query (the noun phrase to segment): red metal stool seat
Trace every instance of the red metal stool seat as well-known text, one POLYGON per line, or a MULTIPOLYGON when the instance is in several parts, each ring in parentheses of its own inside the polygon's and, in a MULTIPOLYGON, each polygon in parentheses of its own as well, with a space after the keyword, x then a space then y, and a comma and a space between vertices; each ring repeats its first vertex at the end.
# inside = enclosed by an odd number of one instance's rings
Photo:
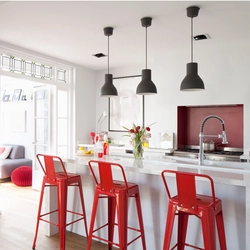
POLYGON ((128 245, 129 245, 139 238, 141 238, 142 245, 141 249, 146 250, 146 246, 145 239, 143 221, 140 200, 139 188, 137 184, 133 183, 127 182, 125 174, 123 167, 119 164, 114 163, 92 160, 88 163, 96 184, 93 205, 92 214, 90 224, 88 245, 87 250, 91 249, 92 238, 94 238, 108 243, 108 249, 111 250, 113 245, 117 246, 121 250, 126 250, 128 245), (98 204, 100 198, 108 198, 108 222, 94 229, 96 215, 98 204), (131 197, 135 198, 138 218, 139 228, 128 227, 128 199, 131 197), (102 229, 107 226, 108 228, 108 239, 101 237, 97 236, 96 232, 102 229), (121 174, 123 181, 113 180, 112 171, 117 168, 121 174), (136 231, 138 235, 128 242, 128 229, 136 231), (114 242, 113 238, 114 236, 114 226, 118 226, 118 243, 114 242), (114 220, 117 212, 117 222, 114 220))
POLYGON ((55 156, 39 154, 37 156, 38 161, 41 166, 44 173, 38 210, 36 230, 32 248, 35 249, 39 226, 39 222, 42 221, 49 223, 58 227, 59 228, 60 242, 60 250, 65 250, 66 227, 83 219, 86 235, 88 238, 88 233, 87 226, 85 208, 84 201, 83 197, 82 184, 80 175, 71 173, 67 173, 64 165, 62 161, 59 157, 55 156), (44 194, 45 187, 56 187, 58 196, 57 198, 58 202, 58 208, 55 210, 43 213, 42 212, 42 206, 44 194), (67 209, 67 201, 68 187, 78 187, 80 197, 81 207, 81 212, 72 211, 67 209), (45 217, 54 213, 58 213, 58 223, 50 221, 45 217), (58 161, 59 164, 62 170, 61 172, 56 172, 54 164, 54 161, 58 161), (74 215, 74 220, 68 223, 66 219, 67 217, 67 213, 70 213, 74 215))
POLYGON ((202 249, 202 248, 186 243, 186 235, 189 215, 194 215, 201 220, 204 245, 204 250, 216 250, 216 231, 215 222, 216 220, 218 235, 219 237, 220 249, 227 250, 224 226, 221 200, 215 197, 214 184, 212 178, 208 175, 168 170, 164 170, 161 175, 166 189, 169 200, 167 217, 164 241, 163 250, 167 250, 177 248, 180 250, 184 250, 185 246, 192 247, 196 249, 202 249), (196 194, 196 181, 202 178, 208 180, 211 191, 211 196, 196 194), (170 246, 175 215, 178 215, 178 234, 177 243, 170 249, 170 246), (167 178, 173 174, 176 179, 176 192, 173 197, 167 184, 167 178))

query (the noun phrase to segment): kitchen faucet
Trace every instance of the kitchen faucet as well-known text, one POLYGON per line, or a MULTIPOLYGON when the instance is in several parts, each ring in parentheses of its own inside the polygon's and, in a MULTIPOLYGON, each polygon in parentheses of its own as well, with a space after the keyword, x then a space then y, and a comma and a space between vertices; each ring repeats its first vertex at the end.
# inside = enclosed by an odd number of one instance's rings
POLYGON ((203 120, 201 124, 201 128, 199 136, 199 158, 198 163, 199 165, 203 165, 204 163, 204 155, 203 140, 205 136, 207 137, 211 137, 222 138, 222 144, 228 144, 228 143, 227 139, 224 125, 224 121, 219 117, 214 115, 209 115, 211 116, 208 116, 203 120), (222 134, 214 135, 204 135, 203 131, 204 127, 205 124, 207 120, 212 119, 210 118, 214 118, 220 121, 222 125, 222 134))

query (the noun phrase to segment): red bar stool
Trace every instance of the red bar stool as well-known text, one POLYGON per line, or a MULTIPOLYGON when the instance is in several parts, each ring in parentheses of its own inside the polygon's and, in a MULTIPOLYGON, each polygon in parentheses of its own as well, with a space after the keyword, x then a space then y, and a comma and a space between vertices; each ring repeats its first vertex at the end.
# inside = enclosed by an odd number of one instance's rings
POLYGON ((92 160, 88 163, 95 182, 96 184, 93 205, 92 214, 90 224, 88 244, 87 250, 91 249, 92 237, 97 239, 108 243, 108 249, 111 250, 113 245, 117 246, 121 250, 126 250, 128 245, 129 245, 141 237, 142 246, 142 250, 146 250, 146 246, 145 239, 143 221, 140 200, 139 188, 137 184, 133 183, 127 182, 125 174, 123 167, 119 164, 114 163, 92 160), (105 224, 94 229, 95 221, 99 198, 108 198, 108 222, 105 224), (139 229, 130 227, 128 227, 128 198, 135 198, 138 218, 139 225, 139 229), (98 236, 95 233, 107 226, 108 228, 108 240, 98 236), (127 238, 128 229, 133 230, 138 232, 138 235, 129 242, 127 238), (117 169, 121 174, 123 181, 114 180, 112 174, 113 169, 117 169), (113 239, 114 233, 114 226, 118 226, 118 235, 119 243, 115 243, 113 239), (117 222, 114 220, 117 212, 117 222))
POLYGON ((204 246, 204 250, 216 250, 216 233, 215 220, 216 222, 220 245, 220 250, 227 250, 226 243, 221 200, 215 197, 214 184, 212 178, 208 175, 168 170, 164 170, 161 174, 167 193, 169 199, 168 210, 165 233, 164 240, 163 250, 169 250, 175 215, 178 215, 178 242, 170 249, 178 248, 178 250, 184 250, 185 246, 192 247, 196 249, 203 249, 186 243, 186 235, 189 215, 194 215, 201 220, 203 236, 204 246), (211 196, 202 195, 196 193, 196 182, 197 178, 204 178, 210 181, 211 196), (167 182, 167 176, 175 175, 176 181, 176 194, 172 197, 167 182))
POLYGON ((65 167, 62 161, 59 157, 55 156, 39 154, 37 156, 38 161, 41 166, 44 173, 38 210, 37 221, 36 229, 33 243, 32 248, 35 249, 39 226, 39 222, 42 221, 49 223, 59 228, 60 242, 60 250, 65 250, 66 228, 67 226, 79 221, 83 219, 87 238, 88 234, 87 226, 85 208, 82 187, 81 179, 80 175, 66 172, 65 167), (42 214, 42 206, 44 194, 45 187, 56 187, 58 196, 58 207, 56 210, 47 212, 42 214), (67 209, 67 196, 68 188, 73 186, 78 187, 79 191, 82 212, 78 212, 72 211, 67 209), (58 214, 58 222, 56 223, 48 220, 44 217, 57 212, 58 214), (66 221, 67 213, 75 214, 77 218, 73 221, 68 223, 66 221), (57 173, 54 166, 54 160, 59 161, 62 171, 57 173))

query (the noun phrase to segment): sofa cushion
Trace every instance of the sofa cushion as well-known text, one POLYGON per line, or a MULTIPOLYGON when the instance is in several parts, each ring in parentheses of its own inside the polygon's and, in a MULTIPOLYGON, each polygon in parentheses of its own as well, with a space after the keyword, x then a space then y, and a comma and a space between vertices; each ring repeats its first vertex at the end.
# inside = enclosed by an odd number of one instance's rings
POLYGON ((25 158, 25 150, 24 146, 20 145, 14 145, 13 143, 12 148, 12 149, 10 153, 8 158, 13 159, 18 159, 25 158))
POLYGON ((10 154, 12 147, 13 146, 0 146, 0 159, 6 159, 10 154))

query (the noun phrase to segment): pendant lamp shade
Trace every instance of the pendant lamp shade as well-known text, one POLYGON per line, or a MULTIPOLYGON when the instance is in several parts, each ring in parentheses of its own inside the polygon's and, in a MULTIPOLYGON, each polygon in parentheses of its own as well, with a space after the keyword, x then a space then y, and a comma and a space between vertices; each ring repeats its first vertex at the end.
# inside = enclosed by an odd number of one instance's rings
POLYGON ((139 94, 143 95, 152 94, 156 94, 157 92, 156 86, 155 85, 151 79, 151 70, 149 69, 143 69, 142 72, 142 79, 138 86, 137 85, 136 93, 139 94))
POLYGON ((199 10, 201 8, 194 6, 192 6, 187 8, 187 16, 191 18, 191 62, 187 64, 187 74, 181 83, 180 90, 183 91, 189 91, 204 90, 205 88, 203 81, 198 74, 198 63, 194 62, 193 61, 193 18, 198 16, 199 10))
POLYGON ((185 78, 183 80, 181 84, 180 90, 185 91, 203 90, 205 89, 204 84, 202 80, 198 74, 198 64, 194 62, 187 64, 187 74, 185 78))
POLYGON ((113 84, 113 75, 111 74, 109 74, 109 36, 113 35, 113 28, 111 27, 108 27, 104 28, 104 35, 107 36, 108 36, 108 74, 105 74, 105 80, 104 84, 101 89, 100 92, 100 96, 108 97, 117 96, 118 94, 117 90, 113 84))
POLYGON ((157 89, 155 85, 151 79, 151 70, 149 69, 147 69, 147 27, 150 27, 152 22, 152 18, 150 17, 146 17, 141 19, 141 25, 146 28, 146 69, 143 69, 142 72, 142 79, 138 86, 137 85, 136 94, 140 95, 144 95, 157 94, 157 89))
POLYGON ((113 84, 113 75, 111 74, 105 74, 105 82, 100 91, 100 96, 117 96, 118 94, 117 90, 113 84))

